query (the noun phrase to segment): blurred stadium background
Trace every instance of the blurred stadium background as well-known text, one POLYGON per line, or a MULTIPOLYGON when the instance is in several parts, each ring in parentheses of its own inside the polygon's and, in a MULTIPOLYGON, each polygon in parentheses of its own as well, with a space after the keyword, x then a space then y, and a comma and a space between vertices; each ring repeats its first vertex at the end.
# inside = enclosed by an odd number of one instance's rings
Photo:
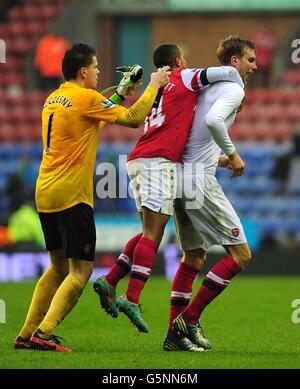
MULTIPOLYGON (((5 63, 0 64, 0 280, 19 280, 41 274, 49 260, 43 248, 43 240, 34 208, 34 188, 41 157, 41 110, 45 97, 49 94, 47 82, 36 69, 36 57, 41 39, 50 32, 70 43, 81 41, 97 47, 101 72, 100 90, 117 82, 116 66, 139 63, 145 69, 145 85, 152 69, 152 51, 157 44, 169 42, 177 43, 186 49, 189 67, 215 66, 218 41, 232 32, 257 41, 258 70, 247 88, 245 105, 230 133, 247 165, 245 177, 230 181, 228 171, 219 171, 219 180, 242 220, 255 257, 245 272, 259 274, 299 274, 300 222, 300 2, 296 0, 267 0, 263 2, 256 0, 219 0, 213 2, 190 0, 9 0, 0 0, 0 31, 1 47, 6 47, 5 63)), ((94 277, 112 265, 127 239, 141 229, 132 198, 100 199, 95 196, 95 207, 97 230, 97 252, 94 277)), ((119 164, 119 155, 127 155, 143 131, 107 125, 101 133, 97 163, 110 162, 116 166, 121 185, 126 186, 125 164, 119 164)), ((154 272, 171 277, 181 255, 175 240, 173 221, 169 222, 154 272)), ((52 63, 53 59, 49 46, 43 62, 52 63)), ((211 257, 219 256, 218 247, 211 251, 211 257)), ((95 187, 101 177, 95 174, 95 187)))

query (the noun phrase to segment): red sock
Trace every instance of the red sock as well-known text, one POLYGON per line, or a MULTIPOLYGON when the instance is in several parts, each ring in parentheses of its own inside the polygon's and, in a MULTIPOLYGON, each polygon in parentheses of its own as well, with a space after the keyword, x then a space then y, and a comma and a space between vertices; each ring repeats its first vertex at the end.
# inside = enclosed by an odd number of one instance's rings
POLYGON ((229 284, 231 278, 232 278, 241 271, 240 267, 231 257, 225 256, 210 270, 203 282, 198 292, 191 303, 188 307, 183 314, 185 321, 189 324, 196 324, 206 306, 212 302, 229 284))
POLYGON ((169 323, 168 332, 171 332, 172 322, 178 315, 182 313, 189 303, 192 292, 192 284, 199 271, 192 268, 185 263, 181 262, 176 273, 172 284, 171 293, 171 298, 169 319, 169 323))
POLYGON ((106 276, 108 283, 114 287, 115 287, 122 278, 130 272, 133 255, 133 252, 137 244, 142 236, 142 233, 139 233, 128 241, 125 247, 114 265, 106 276))
POLYGON ((128 286, 126 293, 128 300, 133 303, 138 304, 140 296, 146 282, 150 276, 151 271, 154 265, 157 254, 158 244, 148 238, 142 237, 139 241, 135 248, 133 255, 133 261, 132 265, 130 278, 128 286))

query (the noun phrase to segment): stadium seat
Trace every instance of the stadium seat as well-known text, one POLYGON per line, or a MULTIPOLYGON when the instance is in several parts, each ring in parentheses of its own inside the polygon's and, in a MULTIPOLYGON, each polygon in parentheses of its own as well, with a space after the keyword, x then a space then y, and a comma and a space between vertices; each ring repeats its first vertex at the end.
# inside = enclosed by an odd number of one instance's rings
POLYGON ((280 183, 268 177, 259 177, 253 182, 251 187, 249 191, 255 195, 258 194, 274 194, 278 191, 280 187, 280 183))
POLYGON ((10 49, 8 49, 8 52, 11 53, 22 55, 24 55, 31 51, 33 48, 35 44, 36 38, 28 37, 19 37, 13 39, 10 49))
POLYGON ((296 181, 292 181, 288 183, 288 189, 291 194, 295 196, 300 196, 300 182, 296 181))
POLYGON ((26 24, 25 31, 25 33, 29 36, 33 36, 37 37, 38 36, 47 29, 47 22, 43 21, 35 21, 37 22, 33 22, 26 24))
POLYGON ((43 148, 41 144, 36 144, 31 143, 27 144, 23 144, 21 148, 20 149, 20 154, 27 154, 31 156, 34 161, 39 163, 41 159, 43 151, 43 148))
POLYGON ((0 167, 1 176, 9 176, 19 170, 20 164, 18 159, 15 160, 11 159, 12 160, 2 161, 1 168, 0 167))
POLYGON ((273 122, 277 120, 280 116, 281 107, 280 104, 274 103, 267 105, 264 106, 264 111, 262 115, 262 119, 263 118, 269 122, 273 122))
POLYGON ((55 17, 59 14, 60 10, 56 5, 53 5, 49 4, 51 5, 46 5, 42 7, 36 7, 37 19, 42 20, 49 20, 55 17))
POLYGON ((251 134, 253 139, 254 139, 257 141, 265 140, 270 139, 271 136, 272 138, 272 135, 270 135, 270 130, 271 124, 268 122, 264 120, 260 120, 260 121, 254 124, 252 130, 251 134))
POLYGON ((273 94, 270 90, 257 88, 257 89, 252 90, 252 99, 256 102, 257 102, 261 104, 268 104, 273 102, 273 94))
POLYGON ((0 35, 3 40, 4 37, 6 41, 9 36, 10 32, 10 24, 8 23, 4 23, 6 24, 0 24, 0 35))
POLYGON ((31 22, 34 20, 39 20, 43 19, 43 12, 40 11, 43 10, 44 6, 42 7, 41 7, 34 5, 27 5, 22 8, 22 13, 23 19, 27 20, 31 22))
POLYGON ((21 6, 15 6, 17 7, 12 7, 9 11, 8 15, 10 19, 14 22, 18 21, 22 21, 23 19, 22 14, 23 16, 23 7, 21 6))
POLYGON ((15 72, 17 73, 24 70, 25 66, 25 61, 21 58, 17 58, 12 56, 8 56, 6 59, 6 62, 7 66, 4 66, 2 70, 4 71, 2 72, 15 72))
POLYGON ((262 164, 266 159, 272 157, 275 153, 273 149, 259 144, 260 143, 255 143, 253 146, 249 147, 242 148, 241 146, 238 146, 241 154, 245 159, 249 160, 254 161, 258 164, 262 164))
POLYGON ((20 123, 16 128, 16 133, 17 139, 19 142, 34 141, 35 137, 31 134, 33 133, 32 126, 29 124, 20 123))
POLYGON ((297 90, 289 89, 278 89, 277 89, 275 94, 274 92, 274 100, 276 100, 279 104, 283 105, 287 105, 293 102, 295 102, 299 101, 298 99, 298 95, 297 90))
POLYGON ((34 123, 30 124, 18 126, 18 140, 21 142, 27 142, 40 143, 42 140, 41 130, 41 126, 40 125, 36 125, 34 123))
POLYGON ((289 215, 289 210, 288 206, 289 198, 283 197, 279 197, 275 196, 277 197, 272 198, 270 202, 270 208, 271 214, 275 217, 285 218, 286 217, 289 215))
POLYGON ((284 113, 282 113, 284 118, 285 118, 290 122, 294 123, 295 122, 299 122, 300 116, 300 105, 296 103, 292 103, 287 107, 284 113))
POLYGON ((229 133, 230 137, 232 140, 233 141, 237 140, 239 139, 238 126, 235 125, 231 127, 229 133))
POLYGON ((142 133, 140 129, 132 128, 127 128, 120 126, 115 126, 114 131, 114 140, 118 142, 135 142, 138 140, 142 133))
POLYGON ((291 139, 292 135, 292 128, 290 124, 288 122, 284 121, 277 121, 272 124, 271 134, 270 135, 270 139, 273 139, 277 141, 287 141, 291 139))
POLYGON ((283 228, 285 232, 294 234, 300 231, 300 222, 299 218, 291 217, 283 221, 283 228))
POLYGON ((17 21, 13 23, 10 23, 7 27, 7 34, 10 36, 14 37, 15 35, 20 36, 20 35, 24 35, 26 30, 26 23, 25 23, 22 21, 17 21))
POLYGON ((130 129, 120 126, 116 126, 118 125, 114 126, 113 125, 112 131, 114 135, 114 141, 119 142, 124 142, 128 141, 128 133, 130 129))
POLYGON ((34 106, 30 109, 25 111, 27 112, 24 115, 24 120, 29 124, 37 124, 41 122, 41 108, 37 106, 34 106))
POLYGON ((284 83, 291 86, 295 86, 295 87, 300 85, 300 70, 296 69, 292 69, 292 70, 287 71, 283 74, 282 78, 283 82, 284 83))
POLYGON ((272 210, 271 201, 272 201, 272 197, 268 196, 261 196, 263 197, 258 197, 254 203, 253 201, 253 208, 256 213, 262 217, 263 217, 270 214, 272 210))
POLYGON ((253 211, 253 206, 254 206, 252 198, 243 197, 237 196, 239 197, 236 197, 232 200, 230 200, 239 217, 248 217, 253 211))
POLYGON ((113 130, 114 125, 106 124, 100 131, 100 133, 99 138, 101 142, 113 142, 115 138, 115 137, 113 130))
POLYGON ((295 197, 292 197, 291 199, 290 197, 286 203, 286 205, 291 216, 292 215, 300 220, 300 203, 299 198, 295 197))
POLYGON ((262 235, 273 235, 277 234, 281 231, 284 230, 284 224, 283 224, 281 219, 279 218, 273 218, 275 217, 268 219, 261 219, 260 226, 260 231, 262 235))
POLYGON ((3 142, 15 142, 17 139, 16 131, 16 127, 14 125, 8 124, 4 124, 0 126, 1 130, 0 131, 0 140, 3 142))
POLYGON ((49 94, 48 92, 38 90, 28 92, 26 99, 27 104, 38 105, 42 107, 46 99, 49 94))
POLYGON ((10 123, 15 124, 22 123, 27 120, 27 112, 28 112, 25 108, 16 106, 12 108, 7 119, 10 123))
POLYGON ((260 114, 262 110, 261 106, 256 103, 252 105, 254 106, 249 107, 245 106, 245 108, 237 115, 236 124, 238 124, 241 122, 254 122, 258 121, 261 116, 260 114))
POLYGON ((0 178, 0 193, 5 191, 5 190, 7 183, 7 178, 3 175, 1 175, 0 178))

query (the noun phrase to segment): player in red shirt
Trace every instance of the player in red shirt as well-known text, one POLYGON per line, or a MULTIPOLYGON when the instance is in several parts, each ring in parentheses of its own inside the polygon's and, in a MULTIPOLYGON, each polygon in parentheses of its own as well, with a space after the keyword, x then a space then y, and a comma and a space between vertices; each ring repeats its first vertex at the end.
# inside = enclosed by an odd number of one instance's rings
POLYGON ((201 88, 211 83, 224 80, 235 81, 238 74, 233 67, 221 67, 202 69, 187 69, 183 52, 176 44, 160 45, 154 52, 153 57, 154 63, 157 68, 169 65, 172 71, 169 83, 158 94, 152 109, 145 121, 145 133, 138 141, 128 158, 127 168, 137 207, 141 217, 143 228, 143 232, 132 238, 126 245, 116 263, 108 274, 97 279, 94 284, 95 291, 99 294, 102 307, 113 317, 117 317, 118 309, 127 315, 140 332, 148 332, 148 327, 143 319, 139 304, 140 295, 154 265, 159 245, 163 235, 165 226, 173 212, 173 203, 176 196, 177 163, 180 163, 191 125, 199 92, 201 88), (131 269, 131 273, 127 291, 115 301, 115 289, 117 284, 131 269))

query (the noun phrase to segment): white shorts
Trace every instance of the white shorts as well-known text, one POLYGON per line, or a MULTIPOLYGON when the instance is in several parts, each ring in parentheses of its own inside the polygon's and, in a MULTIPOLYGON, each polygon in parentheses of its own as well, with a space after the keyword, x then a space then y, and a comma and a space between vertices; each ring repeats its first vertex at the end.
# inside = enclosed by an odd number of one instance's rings
POLYGON ((204 177, 192 177, 194 185, 194 196, 184 193, 181 198, 177 198, 175 202, 175 221, 177 232, 182 250, 191 250, 201 248, 206 251, 213 245, 235 245, 242 244, 247 242, 243 228, 239 218, 228 199, 226 197, 215 176, 211 174, 205 174, 204 177), (196 200, 192 201, 193 196, 196 200))
POLYGON ((176 168, 176 163, 170 161, 164 158, 157 157, 155 158, 141 158, 127 162, 127 171, 131 181, 130 184, 135 199, 137 210, 141 212, 143 206, 155 212, 159 212, 168 215, 173 215, 174 209, 174 202, 176 195, 176 181, 177 177, 176 168))

